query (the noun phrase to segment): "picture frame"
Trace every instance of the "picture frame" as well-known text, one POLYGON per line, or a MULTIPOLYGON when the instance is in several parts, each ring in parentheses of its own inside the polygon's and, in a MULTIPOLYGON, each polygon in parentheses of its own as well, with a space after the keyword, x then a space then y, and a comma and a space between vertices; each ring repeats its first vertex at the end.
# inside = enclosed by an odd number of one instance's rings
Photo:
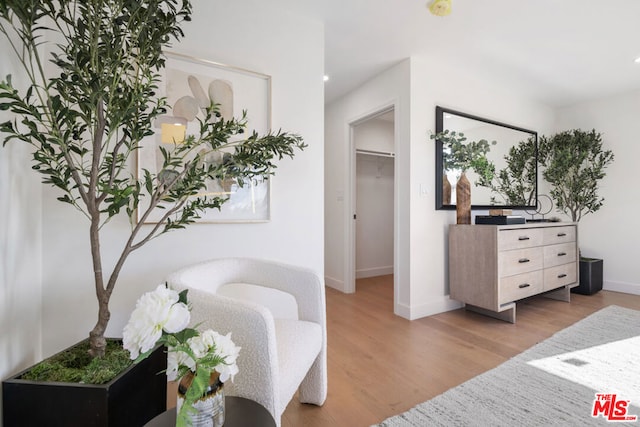
MULTIPOLYGON (((173 52, 164 52, 167 60, 158 85, 160 95, 166 97, 168 108, 167 114, 159 118, 154 125, 156 131, 154 135, 144 138, 137 152, 137 177, 142 178, 145 169, 154 174, 158 172, 162 164, 162 158, 159 147, 163 144, 173 144, 178 134, 180 139, 187 135, 196 134, 199 128, 197 117, 201 117, 203 113, 196 104, 201 104, 214 98, 216 103, 220 104, 220 113, 224 118, 239 117, 246 111, 247 126, 244 135, 249 135, 254 131, 261 135, 267 134, 271 127, 271 77, 268 75, 220 63, 173 52)), ((220 209, 207 209, 196 221, 200 223, 225 223, 268 222, 270 218, 270 206, 271 188, 269 179, 249 181, 240 186, 235 183, 221 183, 211 182, 203 193, 215 195, 224 194, 230 196, 220 209)), ((157 209, 143 221, 152 224, 157 223, 163 213, 163 209, 157 209)), ((140 216, 146 206, 144 198, 140 202, 137 219, 141 220, 140 216)))

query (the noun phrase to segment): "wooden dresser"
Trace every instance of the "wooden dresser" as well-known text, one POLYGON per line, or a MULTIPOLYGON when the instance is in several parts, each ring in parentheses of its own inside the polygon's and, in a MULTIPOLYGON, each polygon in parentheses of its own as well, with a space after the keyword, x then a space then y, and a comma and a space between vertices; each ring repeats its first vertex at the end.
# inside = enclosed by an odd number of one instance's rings
POLYGON ((515 324, 516 301, 537 294, 543 294, 548 297, 569 302, 571 288, 579 285, 577 223, 530 223, 519 225, 451 225, 449 229, 449 275, 450 297, 464 303, 467 309, 507 321, 515 324))

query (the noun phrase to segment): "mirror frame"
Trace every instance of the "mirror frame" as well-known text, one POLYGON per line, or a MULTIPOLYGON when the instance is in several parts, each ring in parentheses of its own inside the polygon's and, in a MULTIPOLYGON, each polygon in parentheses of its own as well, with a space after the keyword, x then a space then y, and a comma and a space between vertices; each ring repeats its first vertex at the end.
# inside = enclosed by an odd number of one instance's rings
MULTIPOLYGON (((493 125, 527 133, 534 137, 536 146, 535 154, 536 162, 535 200, 538 201, 538 135, 536 131, 531 130, 515 126, 450 109, 438 106, 436 106, 435 114, 436 122, 436 135, 444 130, 444 118, 445 114, 451 114, 493 125)), ((456 210, 456 204, 443 205, 443 146, 442 141, 435 139, 436 185, 435 193, 436 201, 436 210, 456 210)), ((536 205, 531 206, 523 205, 504 205, 498 204, 490 205, 475 205, 471 204, 471 210, 478 210, 498 209, 502 208, 509 209, 519 209, 526 210, 537 209, 536 205)), ((485 140, 492 141, 492 139, 489 135, 485 140)))

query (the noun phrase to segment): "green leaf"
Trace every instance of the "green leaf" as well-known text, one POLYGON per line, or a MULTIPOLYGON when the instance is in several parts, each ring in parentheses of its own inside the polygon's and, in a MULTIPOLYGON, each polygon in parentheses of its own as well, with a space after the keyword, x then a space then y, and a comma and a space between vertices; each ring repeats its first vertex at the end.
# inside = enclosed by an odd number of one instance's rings
POLYGON ((177 333, 173 334, 178 341, 182 343, 186 343, 188 339, 192 338, 199 335, 198 331, 196 329, 190 328, 185 328, 185 329, 177 333))
POLYGON ((185 289, 179 293, 179 302, 185 304, 189 303, 188 302, 188 298, 187 296, 188 292, 188 289, 185 289))

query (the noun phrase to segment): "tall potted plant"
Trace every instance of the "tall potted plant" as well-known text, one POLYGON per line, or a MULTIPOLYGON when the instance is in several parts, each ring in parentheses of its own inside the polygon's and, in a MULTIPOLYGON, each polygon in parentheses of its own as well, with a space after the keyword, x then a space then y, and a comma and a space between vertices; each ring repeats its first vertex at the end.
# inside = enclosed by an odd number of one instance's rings
MULTIPOLYGON (((577 222, 585 215, 596 212, 603 206, 604 200, 598 193, 600 181, 606 176, 605 170, 614 159, 614 153, 610 150, 603 150, 601 134, 594 130, 586 131, 575 129, 561 132, 549 137, 541 137, 539 145, 539 160, 544 169, 542 176, 551 186, 550 195, 554 201, 558 210, 568 215, 572 221, 577 222)), ((589 294, 595 293, 602 288, 602 271, 603 259, 587 258, 580 256, 580 287, 574 288, 574 292, 589 294)))
POLYGON ((246 134, 247 117, 223 118, 214 100, 199 113, 199 132, 163 151, 162 165, 158 173, 146 171, 138 178, 131 170, 136 153, 144 139, 154 134, 154 122, 169 110, 165 99, 158 95, 161 72, 165 64, 164 50, 184 35, 180 26, 191 18, 192 6, 189 0, 7 0, 0 2, 0 31, 6 36, 22 66, 29 83, 25 91, 15 88, 9 75, 0 84, 0 109, 14 113, 16 118, 0 124, 0 130, 5 136, 3 143, 25 143, 32 146, 33 157, 32 168, 43 174, 43 182, 57 188, 60 201, 82 212, 87 219, 87 233, 90 243, 98 310, 96 324, 89 334, 89 354, 96 358, 104 356, 107 343, 104 335, 110 316, 109 303, 121 270, 129 255, 160 235, 189 226, 207 209, 221 207, 229 197, 224 195, 207 195, 202 191, 211 180, 228 183, 232 179, 239 185, 249 180, 269 177, 275 167, 274 160, 294 156, 295 150, 306 147, 300 136, 280 131, 266 135, 246 134), (127 215, 132 223, 131 231, 112 270, 108 273, 103 266, 101 250, 102 226, 117 215, 127 215), (143 228, 143 221, 135 221, 159 210, 162 214, 154 226, 143 228), (220 162, 209 161, 213 152, 224 153, 220 162))

